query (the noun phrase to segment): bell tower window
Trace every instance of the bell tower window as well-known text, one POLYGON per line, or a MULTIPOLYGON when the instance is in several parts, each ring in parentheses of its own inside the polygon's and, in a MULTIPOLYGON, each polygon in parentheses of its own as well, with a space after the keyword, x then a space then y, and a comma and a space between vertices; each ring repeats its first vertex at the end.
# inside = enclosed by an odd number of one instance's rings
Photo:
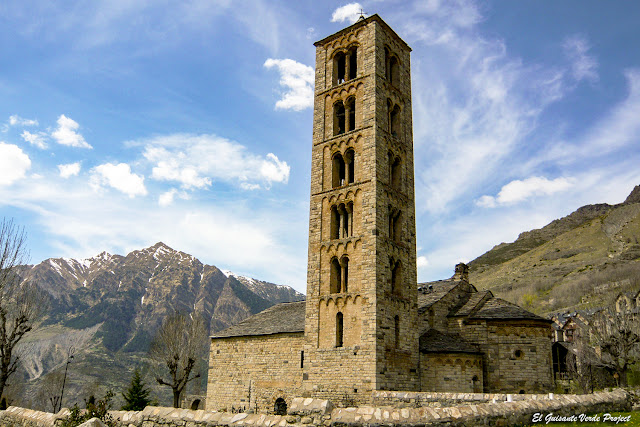
POLYGON ((394 346, 395 348, 399 348, 400 334, 400 320, 398 315, 397 314, 394 318, 394 346))
POLYGON ((345 133, 345 109, 344 105, 342 101, 339 101, 334 104, 334 120, 333 124, 334 130, 334 135, 337 135, 345 133))
POLYGON ((389 115, 388 121, 389 123, 389 132, 394 136, 399 136, 400 132, 400 107, 396 104, 395 107, 389 99, 387 103, 389 115))
POLYGON ((356 112, 355 97, 349 97, 346 102, 346 107, 348 131, 353 131, 356 127, 356 112))
POLYGON ((343 326, 344 328, 343 319, 343 313, 339 312, 336 315, 336 347, 343 347, 343 326))
POLYGON ((389 185, 398 190, 401 186, 401 160, 399 156, 394 156, 392 152, 388 152, 389 176, 389 185))
POLYGON ((335 55, 334 60, 334 85, 344 83, 346 76, 346 55, 342 52, 340 52, 335 55))
POLYGON ((352 149, 348 149, 345 153, 344 160, 346 169, 345 174, 346 182, 350 184, 355 182, 355 151, 352 149))
POLYGON ((341 292, 341 283, 342 269, 339 261, 337 258, 333 258, 331 262, 330 271, 330 293, 337 293, 341 292))
POLYGON ((339 152, 333 156, 332 161, 332 187, 334 188, 339 187, 345 184, 345 162, 341 154, 339 152))
POLYGON ((400 261, 391 260, 391 292, 394 294, 400 294, 401 289, 401 275, 402 269, 400 261))

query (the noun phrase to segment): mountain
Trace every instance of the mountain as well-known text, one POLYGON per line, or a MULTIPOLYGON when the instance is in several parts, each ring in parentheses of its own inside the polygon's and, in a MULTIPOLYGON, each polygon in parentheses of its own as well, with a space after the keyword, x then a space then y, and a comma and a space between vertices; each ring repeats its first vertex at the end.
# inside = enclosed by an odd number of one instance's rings
POLYGON ((39 329, 26 339, 22 347, 23 375, 31 383, 29 393, 33 399, 40 380, 50 372, 63 369, 70 347, 74 349, 75 355, 70 369, 70 397, 81 397, 88 384, 96 383, 119 389, 128 383, 133 367, 147 365, 146 353, 152 338, 165 317, 171 312, 198 313, 208 321, 210 333, 221 330, 279 302, 303 300, 304 295, 287 286, 278 285, 238 275, 201 262, 191 255, 173 249, 161 242, 150 247, 133 251, 125 256, 102 253, 89 259, 50 258, 34 266, 24 266, 20 272, 22 279, 35 284, 49 295, 48 315, 39 329))
POLYGON ((524 306, 540 314, 556 311, 595 307, 608 304, 618 293, 640 288, 640 186, 636 186, 624 202, 616 205, 600 204, 583 206, 565 217, 553 221, 543 228, 524 232, 512 243, 501 243, 469 263, 471 280, 478 288, 491 290, 498 296, 524 306))

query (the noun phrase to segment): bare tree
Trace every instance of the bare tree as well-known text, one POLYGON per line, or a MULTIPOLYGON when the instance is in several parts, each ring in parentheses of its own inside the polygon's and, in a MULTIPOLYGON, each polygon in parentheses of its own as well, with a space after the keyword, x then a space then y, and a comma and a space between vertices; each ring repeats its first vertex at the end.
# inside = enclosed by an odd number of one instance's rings
POLYGON ((168 380, 163 374, 155 377, 159 384, 171 387, 173 392, 173 406, 178 408, 180 404, 180 397, 187 384, 200 376, 199 374, 191 375, 197 372, 196 365, 203 355, 203 351, 206 347, 206 330, 203 318, 195 313, 191 316, 177 313, 166 317, 151 344, 150 353, 152 358, 167 368, 169 372, 168 380))
POLYGON ((622 387, 627 385, 627 372, 631 364, 638 359, 638 351, 640 347, 640 314, 631 312, 618 313, 612 309, 602 311, 593 316, 591 323, 591 340, 595 348, 595 364, 615 373, 616 379, 622 387))
POLYGON ((42 293, 34 286, 26 283, 22 283, 18 273, 21 266, 25 264, 28 256, 25 246, 26 235, 23 229, 14 225, 12 220, 3 220, 0 224, 0 395, 1 397, 9 378, 18 368, 19 357, 15 350, 17 345, 22 339, 34 326, 44 313, 45 299, 42 293))
POLYGON ((62 385, 64 375, 61 370, 56 370, 44 375, 40 381, 40 386, 35 396, 36 403, 40 409, 45 410, 50 409, 53 413, 57 412, 58 404, 60 400, 60 392, 62 385))

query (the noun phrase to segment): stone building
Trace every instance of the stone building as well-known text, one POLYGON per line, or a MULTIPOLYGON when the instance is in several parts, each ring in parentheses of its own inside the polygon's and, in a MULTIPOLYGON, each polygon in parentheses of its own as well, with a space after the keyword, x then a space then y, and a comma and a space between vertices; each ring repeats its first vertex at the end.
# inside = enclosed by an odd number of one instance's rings
POLYGON ((246 408, 280 411, 292 397, 328 398, 340 405, 367 402, 373 390, 436 391, 493 391, 522 392, 545 391, 551 388, 550 322, 484 292, 480 293, 469 283, 467 266, 459 265, 453 279, 417 286, 410 58, 410 48, 378 15, 372 15, 316 43, 316 58, 307 290, 306 301, 276 305, 212 337, 208 378, 207 409, 246 408))

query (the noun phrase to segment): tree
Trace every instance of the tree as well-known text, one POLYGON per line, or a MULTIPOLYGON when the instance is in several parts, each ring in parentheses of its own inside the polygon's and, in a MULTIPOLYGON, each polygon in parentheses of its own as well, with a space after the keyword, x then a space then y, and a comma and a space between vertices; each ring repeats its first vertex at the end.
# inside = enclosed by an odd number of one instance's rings
POLYGON ((592 340, 595 347, 595 364, 615 373, 616 379, 622 387, 627 385, 627 373, 631 364, 638 359, 638 351, 640 347, 640 315, 630 311, 619 313, 612 309, 600 311, 592 318, 590 331, 592 340))
POLYGON ((201 375, 197 374, 191 376, 192 372, 197 372, 196 365, 201 358, 206 347, 206 331, 203 318, 197 314, 187 315, 177 313, 166 317, 151 344, 150 351, 150 356, 169 370, 169 379, 160 375, 155 377, 159 384, 171 387, 173 392, 173 407, 179 408, 180 398, 187 384, 201 375))
POLYGON ((125 398, 126 403, 122 408, 122 410, 129 411, 142 411, 150 402, 149 396, 150 392, 145 386, 141 378, 139 370, 135 368, 130 385, 126 392, 122 393, 124 400, 125 398))
POLYGON ((23 229, 15 226, 12 220, 3 220, 0 224, 0 395, 1 397, 9 378, 18 368, 19 357, 16 353, 16 346, 34 326, 44 313, 45 299, 41 291, 31 284, 20 282, 19 270, 26 262, 28 255, 25 247, 26 235, 23 229))

